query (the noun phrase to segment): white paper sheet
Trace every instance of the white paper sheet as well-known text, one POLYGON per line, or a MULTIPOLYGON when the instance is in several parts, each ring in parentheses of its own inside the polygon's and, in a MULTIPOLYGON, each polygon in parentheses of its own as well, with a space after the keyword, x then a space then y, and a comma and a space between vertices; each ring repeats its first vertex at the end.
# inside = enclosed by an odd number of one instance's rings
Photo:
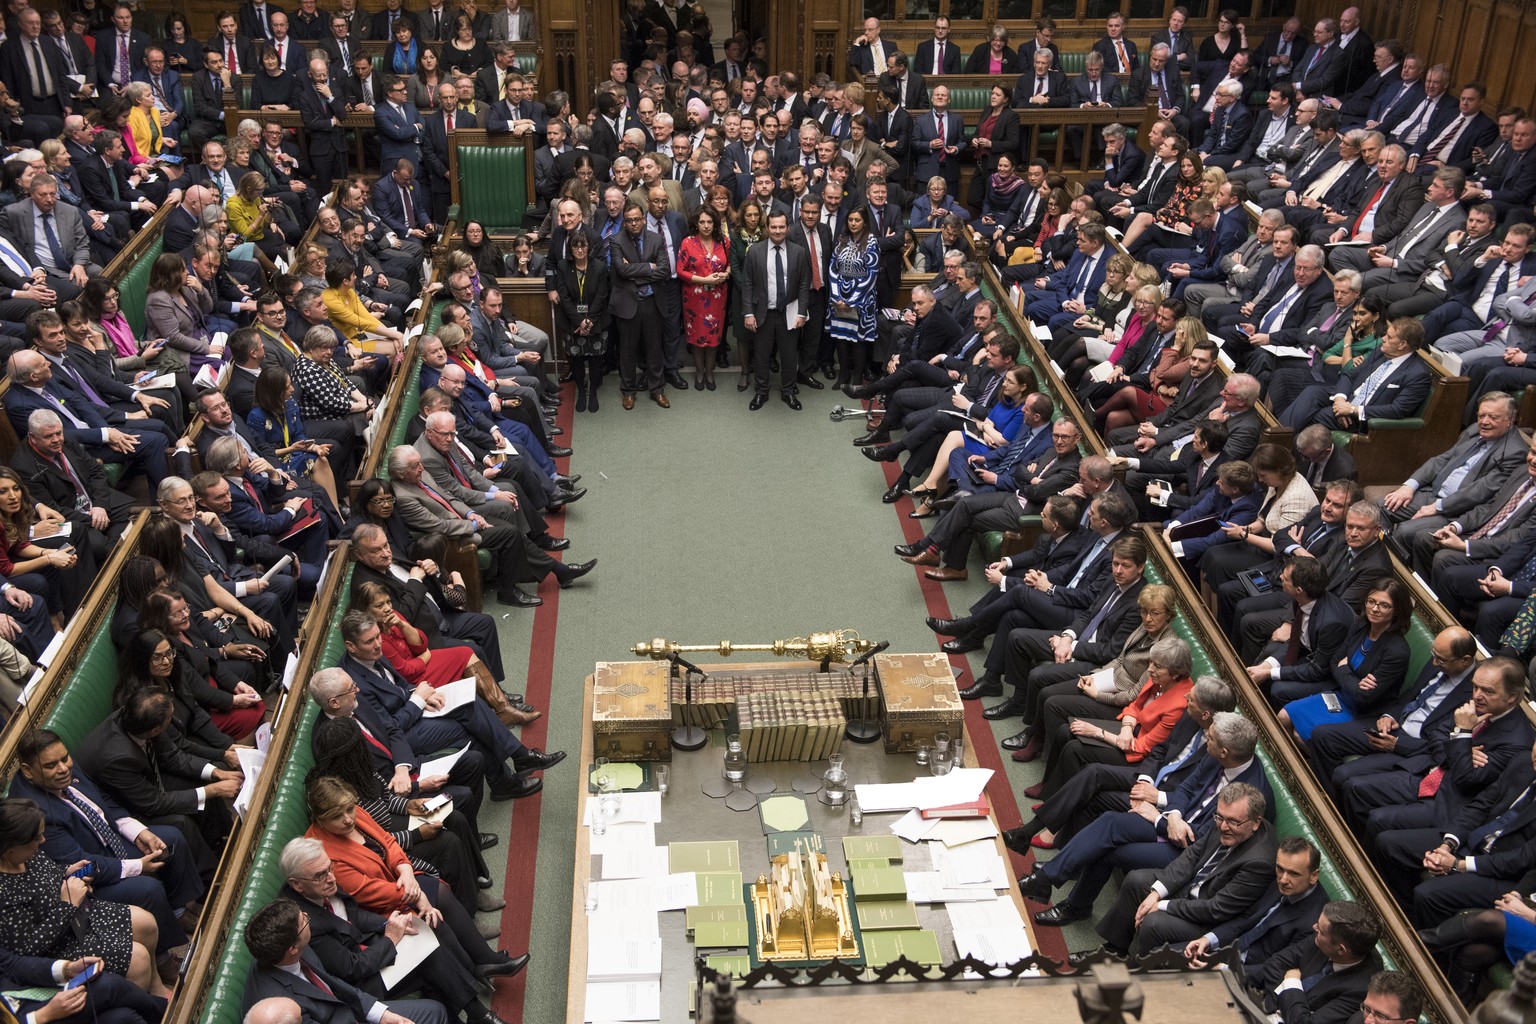
POLYGON ((1034 952, 1027 933, 1023 926, 1018 927, 974 929, 970 928, 954 928, 953 934, 957 955, 961 957, 971 956, 990 964, 1004 966, 1028 957, 1034 952))
POLYGON ((631 846, 609 851, 603 855, 602 879, 607 880, 643 878, 655 879, 666 876, 668 859, 666 847, 654 846, 648 848, 631 846))
POLYGON ((446 820, 447 816, 453 812, 454 808, 453 801, 449 798, 431 812, 424 816, 419 816, 412 814, 408 815, 408 828, 415 829, 425 823, 441 822, 446 820))
POLYGON ((445 776, 449 774, 453 767, 466 751, 470 749, 470 744, 466 744, 464 748, 446 755, 421 763, 417 777, 423 778, 441 775, 445 776))
POLYGON ((927 840, 941 842, 948 847, 954 847, 995 837, 998 833, 997 827, 990 818, 972 818, 968 819, 940 819, 925 837, 927 840))
POLYGON ((1113 668, 1105 668, 1092 673, 1090 678, 1095 691, 1102 694, 1112 693, 1115 689, 1115 673, 1113 668))
POLYGON ((656 843, 655 836, 655 824, 647 822, 626 822, 609 825, 604 835, 591 835, 589 849, 591 854, 601 856, 612 850, 625 846, 655 847, 656 843))
POLYGON ((233 808, 236 814, 243 819, 251 808, 255 788, 266 758, 266 753, 254 747, 237 746, 233 748, 236 753, 243 776, 242 785, 233 802, 233 808))
POLYGON ((660 939, 626 939, 617 937, 609 932, 597 932, 589 929, 588 954, 588 982, 631 981, 660 979, 662 944, 660 939))
POLYGON ((282 557, 265 572, 260 578, 265 583, 270 583, 273 578, 282 573, 285 573, 289 565, 292 564, 293 557, 290 553, 282 557))
MULTIPOLYGON (((656 792, 620 793, 620 808, 612 823, 635 822, 648 822, 654 824, 661 822, 661 801, 660 794, 656 792)), ((583 824, 590 826, 597 809, 597 799, 587 799, 583 824)))
POLYGON ((698 905, 700 899, 696 872, 684 872, 667 875, 658 881, 655 890, 658 911, 669 911, 682 910, 689 906, 698 905))
POLYGON ((912 843, 917 843, 925 839, 928 835, 939 823, 937 819, 924 819, 918 810, 909 811, 890 826, 890 831, 907 842, 912 843))
POLYGON ((660 1021, 661 985, 659 980, 636 982, 595 982, 587 984, 584 1021, 594 1024, 605 1024, 609 1022, 660 1021))
POLYGON ((654 908, 654 879, 593 882, 598 887, 598 908, 588 916, 589 928, 594 931, 600 930, 626 938, 659 938, 659 924, 654 908), (615 911, 611 908, 614 904, 634 906, 633 910, 615 911), (630 887, 618 890, 617 897, 605 887, 630 887))
MULTIPOLYGON (((996 892, 988 887, 946 888, 938 871, 907 871, 905 875, 908 899, 915 903, 948 903, 992 900, 996 898, 996 892)), ((944 847, 930 845, 931 849, 938 851, 944 847)))
POLYGON ((438 948, 440 943, 433 930, 418 920, 416 933, 404 935, 396 947, 395 961, 381 969, 379 975, 387 990, 391 990, 438 948))
POLYGON ((470 704, 477 698, 476 679, 466 678, 438 687, 435 692, 443 698, 444 703, 440 709, 424 711, 422 717, 427 718, 445 717, 459 707, 470 704))

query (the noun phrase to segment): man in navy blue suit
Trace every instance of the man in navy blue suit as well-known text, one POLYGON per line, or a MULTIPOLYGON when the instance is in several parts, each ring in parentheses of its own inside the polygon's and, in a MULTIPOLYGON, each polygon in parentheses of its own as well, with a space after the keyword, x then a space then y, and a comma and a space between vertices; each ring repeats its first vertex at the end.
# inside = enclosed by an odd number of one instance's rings
POLYGON ((1214 952, 1234 944, 1242 963, 1258 967, 1274 955, 1311 932, 1329 898, 1327 891, 1319 882, 1320 851, 1302 836, 1287 836, 1280 840, 1276 854, 1274 883, 1248 914, 1217 923, 1206 933, 1185 945, 1184 954, 1198 967, 1214 952))
POLYGON ((397 161, 403 159, 409 161, 413 171, 418 170, 421 159, 421 138, 424 125, 422 117, 414 104, 407 99, 407 87, 404 78, 391 78, 385 86, 385 102, 374 109, 374 124, 380 136, 380 167, 394 169, 397 161))
POLYGON ((1036 324, 1050 324, 1054 330, 1059 316, 1074 320, 1079 314, 1062 311, 1062 304, 1070 299, 1091 304, 1104 280, 1108 262, 1108 236, 1101 224, 1087 222, 1076 228, 1076 249, 1065 267, 1048 276, 1044 275, 1028 280, 1024 266, 1005 268, 1002 275, 1005 282, 1021 284, 1026 296, 1026 312, 1036 324))
POLYGON ((378 179, 373 188, 374 207, 385 225, 401 239, 414 239, 429 243, 436 238, 438 230, 430 215, 430 199, 423 196, 415 186, 416 169, 408 159, 402 157, 396 161, 389 175, 378 179))
POLYGON ((916 180, 925 182, 935 176, 942 176, 947 182, 947 194, 957 196, 960 176, 959 150, 965 141, 964 123, 960 115, 948 109, 950 96, 948 86, 940 84, 934 87, 930 92, 931 112, 912 118, 910 151, 916 180))
POLYGON ((46 1012, 48 1020, 62 1024, 156 1024, 163 1018, 167 1000, 149 995, 124 977, 108 972, 99 957, 86 957, 69 961, 19 955, 0 948, 0 985, 7 991, 57 988, 93 965, 99 968, 98 973, 83 985, 59 992, 46 1000, 27 997, 8 1002, 17 1019, 28 1023, 45 1019, 40 1015, 46 1012))
POLYGON ((1431 392, 1433 380, 1428 368, 1415 350, 1423 345, 1423 328, 1418 320, 1402 318, 1391 323, 1379 348, 1360 366, 1342 375, 1335 385, 1315 385, 1302 392, 1280 418, 1284 425, 1299 428, 1309 422, 1318 422, 1329 428, 1364 433, 1373 419, 1401 419, 1416 415, 1431 392))
POLYGON ((563 751, 548 753, 524 746, 497 717, 488 704, 480 698, 440 715, 444 698, 426 682, 413 687, 395 670, 383 652, 378 625, 367 612, 350 612, 342 618, 341 631, 347 652, 340 666, 358 686, 359 701, 393 721, 415 748, 435 750, 451 746, 456 749, 468 743, 486 759, 487 773, 493 789, 517 786, 520 777, 555 766, 566 758, 563 751))
MULTIPOLYGON (((63 390, 54 384, 51 364, 41 353, 31 350, 14 353, 6 369, 12 385, 7 391, 4 401, 6 412, 18 437, 26 435, 28 415, 38 409, 47 409, 60 415, 64 422, 66 438, 82 445, 89 453, 108 462, 125 464, 132 472, 144 472, 153 488, 168 476, 167 445, 163 434, 126 423, 121 429, 110 425, 97 406, 81 395, 63 390)), ((41 311, 35 316, 46 315, 58 319, 51 311, 41 311)))
POLYGON ((1247 236, 1247 217, 1241 206, 1248 197, 1247 188, 1240 183, 1226 182, 1221 185, 1214 203, 1201 199, 1191 205, 1192 229, 1189 238, 1193 245, 1161 247, 1148 252, 1146 261, 1154 266, 1163 268, 1164 276, 1173 282, 1172 296, 1179 299, 1188 283, 1222 280, 1221 259, 1242 245, 1247 236))
POLYGON ((99 898, 141 907, 156 917, 160 954, 187 943, 182 916, 189 904, 201 900, 206 890, 179 829, 169 825, 146 825, 104 794, 99 787, 76 767, 68 749, 56 733, 45 729, 25 734, 17 752, 21 772, 11 781, 11 797, 30 799, 43 811, 45 822, 43 853, 62 865, 88 861, 91 886, 99 898))

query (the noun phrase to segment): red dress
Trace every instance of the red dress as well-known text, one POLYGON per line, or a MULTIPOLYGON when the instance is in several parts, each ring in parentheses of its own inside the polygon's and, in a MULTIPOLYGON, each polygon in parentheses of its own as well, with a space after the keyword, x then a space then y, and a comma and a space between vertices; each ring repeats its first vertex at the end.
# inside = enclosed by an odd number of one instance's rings
POLYGON ((451 647, 432 650, 430 661, 424 661, 418 656, 428 649, 424 638, 420 645, 409 645, 400 626, 380 632, 384 653, 391 663, 410 683, 415 684, 424 680, 435 688, 467 677, 469 660, 474 652, 466 647, 451 647))
POLYGON ((725 283, 706 286, 692 283, 694 277, 724 273, 729 267, 729 247, 719 239, 715 240, 712 257, 696 235, 682 240, 677 253, 677 274, 682 283, 682 301, 686 343, 703 347, 715 347, 720 343, 726 318, 727 292, 725 283))

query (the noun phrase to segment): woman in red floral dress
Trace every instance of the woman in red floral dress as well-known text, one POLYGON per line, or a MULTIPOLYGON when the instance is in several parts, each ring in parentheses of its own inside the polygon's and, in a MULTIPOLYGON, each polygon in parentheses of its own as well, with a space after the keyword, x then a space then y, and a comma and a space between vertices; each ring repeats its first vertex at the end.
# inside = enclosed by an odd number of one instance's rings
POLYGON ((696 374, 696 388, 715 390, 714 372, 717 350, 721 340, 726 319, 727 299, 727 281, 730 275, 728 246, 723 239, 718 216, 712 208, 702 206, 693 214, 693 233, 679 245, 677 257, 677 274, 683 285, 682 292, 685 338, 692 351, 696 374))

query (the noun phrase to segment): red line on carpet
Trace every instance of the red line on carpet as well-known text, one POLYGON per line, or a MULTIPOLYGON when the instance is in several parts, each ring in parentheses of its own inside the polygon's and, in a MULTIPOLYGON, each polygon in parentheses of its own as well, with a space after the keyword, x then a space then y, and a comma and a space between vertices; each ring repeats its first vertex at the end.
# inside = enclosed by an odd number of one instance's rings
MULTIPOLYGON (((964 701, 967 733, 979 742, 971 743, 979 765, 994 771, 986 791, 1001 827, 1007 829, 1022 824, 1021 812, 1009 781, 1000 750, 994 741, 990 723, 982 715, 984 707, 980 700, 964 701)), ((938 618, 953 618, 943 585, 924 576, 924 567, 913 567, 929 615, 938 618)), ((909 497, 904 497, 893 506, 898 514, 904 541, 909 544, 917 542, 936 519, 914 520, 907 515, 916 509, 909 497)), ((1039 954, 1065 963, 1068 951, 1061 929, 1035 925, 1039 954)), ((963 670, 956 683, 963 688, 974 681, 966 656, 950 655, 951 664, 963 670)), ((883 464, 887 487, 894 485, 900 470, 895 462, 883 464)), ((1009 853, 1017 861, 1022 861, 1026 874, 1036 860, 1032 852, 1027 859, 1009 853)), ((1050 904, 1038 904, 1041 910, 1050 904)))
MULTIPOLYGON (((515 956, 528 950, 532 921, 534 885, 537 872, 542 793, 514 802, 512 833, 507 837, 504 897, 508 904, 502 913, 500 945, 515 956)), ((523 690, 526 702, 546 710, 545 716, 521 729, 520 738, 525 747, 544 748, 550 716, 556 626, 558 621, 560 588, 552 576, 542 580, 538 592, 544 603, 535 611, 523 690)), ((513 979, 497 983, 492 1007, 509 1024, 523 1023, 527 976, 526 970, 513 979)), ((574 416, 572 410, 573 387, 562 387, 563 403, 557 416, 566 448, 571 446, 574 416)), ((564 512, 549 519, 549 533, 556 538, 564 537, 564 512)), ((542 950, 541 956, 564 960, 564 951, 542 950)))

